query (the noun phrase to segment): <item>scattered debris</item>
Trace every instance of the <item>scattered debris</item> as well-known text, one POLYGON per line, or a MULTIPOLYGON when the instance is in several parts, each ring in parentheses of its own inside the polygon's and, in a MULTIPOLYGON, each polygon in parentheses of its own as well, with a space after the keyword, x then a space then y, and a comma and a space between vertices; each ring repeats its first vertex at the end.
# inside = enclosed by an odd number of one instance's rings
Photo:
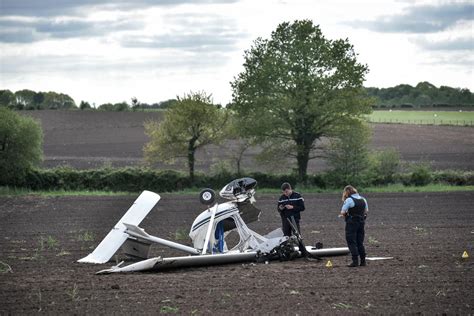
POLYGON ((382 260, 386 260, 393 259, 393 257, 366 257, 366 260, 373 261, 382 260))

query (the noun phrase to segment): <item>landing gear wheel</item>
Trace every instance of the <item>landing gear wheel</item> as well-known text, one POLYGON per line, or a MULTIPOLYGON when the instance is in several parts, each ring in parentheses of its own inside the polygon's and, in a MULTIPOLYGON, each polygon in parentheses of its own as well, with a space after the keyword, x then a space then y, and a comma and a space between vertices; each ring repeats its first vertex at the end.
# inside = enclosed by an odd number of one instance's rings
POLYGON ((210 189, 207 188, 207 189, 202 190, 199 195, 200 202, 205 205, 210 206, 214 204, 215 202, 215 200, 216 194, 214 190, 210 189))

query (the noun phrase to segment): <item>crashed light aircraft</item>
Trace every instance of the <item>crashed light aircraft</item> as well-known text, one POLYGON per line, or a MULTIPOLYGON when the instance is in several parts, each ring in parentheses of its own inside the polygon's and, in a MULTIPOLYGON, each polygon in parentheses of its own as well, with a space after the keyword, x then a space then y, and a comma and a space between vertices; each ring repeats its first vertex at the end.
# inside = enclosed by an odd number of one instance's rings
POLYGON ((189 235, 193 243, 193 247, 150 235, 138 226, 147 215, 160 200, 160 195, 149 191, 143 191, 130 208, 94 250, 94 251, 77 262, 100 264, 108 262, 121 247, 124 253, 129 257, 142 260, 122 267, 123 262, 110 268, 97 272, 99 274, 105 273, 147 271, 158 271, 171 268, 214 265, 252 261, 287 260, 303 256, 303 253, 318 257, 344 255, 349 253, 348 248, 325 248, 306 246, 302 243, 299 233, 291 237, 283 236, 281 227, 264 236, 253 231, 245 224, 258 220, 261 211, 254 206, 255 200, 254 196, 257 181, 251 178, 241 178, 231 182, 220 191, 220 196, 230 201, 220 204, 215 202, 215 192, 210 189, 203 190, 200 194, 200 202, 208 206, 193 222, 189 235), (159 257, 148 258, 149 251, 152 244, 158 244, 182 251, 188 255, 167 258, 159 257), (232 248, 228 250, 225 238, 232 231, 236 231, 241 240, 232 248))

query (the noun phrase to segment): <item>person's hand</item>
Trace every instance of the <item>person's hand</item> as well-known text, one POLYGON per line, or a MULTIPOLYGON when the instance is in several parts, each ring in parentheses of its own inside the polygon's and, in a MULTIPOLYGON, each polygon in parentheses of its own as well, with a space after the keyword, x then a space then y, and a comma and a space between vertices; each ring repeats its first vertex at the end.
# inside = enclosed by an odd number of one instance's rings
POLYGON ((278 208, 281 212, 285 207, 285 205, 279 205, 278 208))
POLYGON ((339 218, 343 218, 345 216, 343 214, 339 214, 338 216, 339 218))
POLYGON ((293 205, 292 205, 286 205, 286 208, 290 210, 295 208, 294 207, 293 205))

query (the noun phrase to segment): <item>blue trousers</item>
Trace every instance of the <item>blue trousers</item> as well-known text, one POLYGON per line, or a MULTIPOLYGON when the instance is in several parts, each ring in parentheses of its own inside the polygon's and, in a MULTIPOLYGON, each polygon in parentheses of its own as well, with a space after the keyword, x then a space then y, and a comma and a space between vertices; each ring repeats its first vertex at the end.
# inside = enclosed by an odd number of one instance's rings
POLYGON ((346 219, 346 224, 345 231, 347 244, 352 256, 352 260, 357 263, 360 255, 361 260, 365 260, 366 254, 364 245, 363 245, 365 233, 365 220, 361 217, 356 217, 348 216, 346 219))

